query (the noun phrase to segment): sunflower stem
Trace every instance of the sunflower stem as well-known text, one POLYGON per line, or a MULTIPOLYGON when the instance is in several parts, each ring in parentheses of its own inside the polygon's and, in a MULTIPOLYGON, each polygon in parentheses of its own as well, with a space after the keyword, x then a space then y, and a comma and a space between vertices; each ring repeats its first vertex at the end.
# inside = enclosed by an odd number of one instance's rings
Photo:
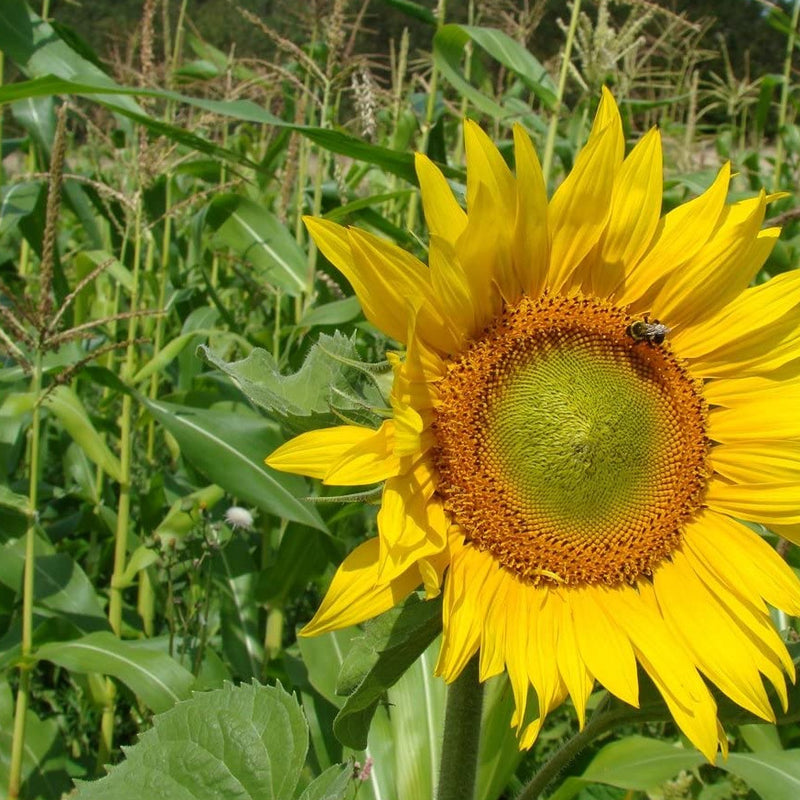
POLYGON ((478 656, 472 658, 461 674, 448 688, 440 771, 437 795, 437 800, 473 800, 475 796, 475 783, 480 736, 483 695, 483 685, 479 680, 478 656))
POLYGON ((601 704, 582 730, 565 742, 545 763, 518 795, 516 800, 538 800, 551 782, 593 741, 601 735, 617 726, 628 714, 627 710, 617 708, 607 709, 607 699, 601 704))

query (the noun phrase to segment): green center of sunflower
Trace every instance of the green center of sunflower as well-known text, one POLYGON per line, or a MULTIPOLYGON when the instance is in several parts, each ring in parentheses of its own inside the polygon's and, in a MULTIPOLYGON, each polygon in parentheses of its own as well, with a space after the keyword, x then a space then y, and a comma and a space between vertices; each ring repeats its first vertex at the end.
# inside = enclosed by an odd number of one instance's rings
POLYGON ((502 314, 482 337, 449 364, 448 375, 439 385, 441 399, 434 426, 437 441, 434 456, 439 474, 438 492, 470 543, 493 554, 503 565, 528 580, 574 584, 630 582, 649 572, 679 544, 681 527, 700 507, 706 481, 706 409, 699 387, 669 350, 669 345, 634 339, 626 332, 632 319, 620 309, 592 300, 545 295, 537 300, 525 298, 502 314))

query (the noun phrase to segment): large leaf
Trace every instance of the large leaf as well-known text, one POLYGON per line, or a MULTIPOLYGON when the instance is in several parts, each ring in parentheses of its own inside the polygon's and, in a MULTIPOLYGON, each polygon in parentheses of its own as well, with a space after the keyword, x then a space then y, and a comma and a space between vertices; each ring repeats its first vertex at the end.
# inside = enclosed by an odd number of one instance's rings
POLYGON ((568 800, 578 794, 586 784, 602 783, 628 790, 647 792, 654 791, 683 770, 691 770, 705 763, 705 759, 698 751, 677 746, 668 742, 649 739, 639 736, 630 736, 605 746, 595 757, 581 777, 569 777, 548 800, 568 800))
POLYGON ((331 408, 344 412, 351 418, 366 405, 385 405, 375 383, 383 375, 375 365, 361 363, 353 340, 337 332, 332 336, 322 334, 310 351, 301 368, 292 375, 282 375, 270 353, 260 348, 255 348, 245 359, 229 363, 217 357, 206 347, 202 346, 197 350, 208 362, 228 374, 252 403, 270 413, 288 417, 312 417, 316 421, 331 414, 331 408))
POLYGON ((279 443, 276 431, 268 422, 247 414, 205 410, 150 400, 139 397, 153 415, 176 439, 185 458, 212 481, 233 495, 270 513, 325 531, 325 526, 316 509, 297 499, 305 494, 305 482, 294 476, 275 473, 264 466, 263 460, 279 443))
POLYGON ((349 765, 344 767, 335 764, 329 768, 305 788, 298 800, 343 800, 351 794, 352 774, 352 769, 349 765))
POLYGON ((214 232, 212 243, 217 247, 228 247, 241 258, 250 262, 257 271, 259 279, 270 282, 293 297, 311 290, 307 257, 284 225, 270 212, 249 198, 234 194, 222 194, 215 197, 208 207, 205 218, 206 223, 214 232))
POLYGON ((343 664, 336 691, 348 696, 334 723, 334 731, 338 739, 345 744, 358 750, 366 747, 369 727, 378 704, 384 695, 422 654, 441 631, 441 603, 437 601, 422 601, 415 595, 411 595, 405 602, 367 624, 363 638, 354 642, 343 664))
MULTIPOLYGON (((100 630, 109 630, 107 620, 91 582, 79 565, 64 553, 52 553, 49 546, 37 540, 37 552, 34 562, 34 608, 43 616, 53 616, 62 618, 73 624, 77 630, 87 633, 100 630)), ((0 571, 0 582, 19 592, 21 588, 25 559, 25 540, 21 538, 4 546, 0 552, 2 560, 0 571)))
POLYGON ((52 27, 29 9, 26 3, 15 0, 0 0, 0 49, 20 67, 26 74, 38 76, 52 74, 69 80, 77 76, 92 81, 98 89, 105 92, 99 99, 134 113, 143 113, 132 98, 119 96, 113 97, 107 93, 116 89, 115 82, 93 63, 80 55, 61 39, 52 27))
POLYGON ((441 27, 435 35, 433 55, 434 63, 448 82, 452 84, 462 96, 466 98, 478 109, 498 120, 503 120, 514 113, 476 89, 461 73, 460 63, 466 44, 471 41, 520 78, 523 82, 547 108, 552 109, 556 101, 556 87, 543 65, 522 45, 501 31, 483 27, 449 24, 441 27))
POLYGON ((195 677, 168 655, 130 642, 122 641, 109 632, 96 632, 72 641, 46 644, 38 649, 36 654, 39 659, 50 661, 72 671, 80 673, 101 673, 114 676, 139 696, 148 707, 157 712, 165 711, 181 700, 189 696, 195 677))
MULTIPOLYGON (((307 751, 307 727, 295 699, 280 687, 261 686, 256 683, 237 687, 227 685, 222 689, 200 694, 155 717, 153 727, 142 735, 137 744, 126 750, 126 761, 110 769, 108 776, 94 783, 79 782, 76 800, 140 800, 147 786, 155 796, 179 800, 289 800, 294 794, 307 751)), ((308 798, 340 799, 341 793, 308 794, 308 798)), ((329 775, 324 783, 329 787, 337 782, 329 775)))
POLYGON ((65 429, 91 460, 99 466, 114 480, 118 482, 122 480, 121 466, 118 459, 110 450, 103 439, 94 427, 78 395, 68 386, 62 384, 49 393, 45 402, 50 411, 57 417, 65 429))
POLYGON ((796 800, 800 795, 800 749, 782 751, 761 751, 757 753, 731 753, 726 761, 719 758, 718 766, 737 776, 746 782, 758 795, 763 800, 796 800))

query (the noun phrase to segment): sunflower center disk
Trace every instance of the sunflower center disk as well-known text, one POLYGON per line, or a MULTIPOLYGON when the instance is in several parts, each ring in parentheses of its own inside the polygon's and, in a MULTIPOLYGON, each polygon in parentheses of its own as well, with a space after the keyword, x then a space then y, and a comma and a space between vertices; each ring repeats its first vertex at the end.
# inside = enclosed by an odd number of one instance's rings
POLYGON ((546 295, 536 300, 525 298, 505 311, 485 333, 449 365, 448 376, 439 384, 441 401, 434 426, 437 439, 435 458, 444 503, 472 545, 490 552, 504 566, 530 582, 615 585, 647 574, 680 543, 680 527, 701 506, 707 475, 706 409, 699 387, 665 345, 634 340, 625 332, 632 319, 618 308, 593 300, 546 295))

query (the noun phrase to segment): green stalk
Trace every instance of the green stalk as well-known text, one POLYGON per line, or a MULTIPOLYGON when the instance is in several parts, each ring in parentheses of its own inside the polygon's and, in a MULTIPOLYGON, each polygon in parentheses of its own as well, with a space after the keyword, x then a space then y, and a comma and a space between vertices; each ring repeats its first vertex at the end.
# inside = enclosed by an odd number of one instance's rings
MULTIPOLYGON (((319 216, 321 211, 323 178, 328 166, 328 152, 318 147, 318 155, 319 163, 315 171, 312 207, 312 216, 319 216)), ((321 128, 328 127, 328 120, 331 90, 331 78, 326 74, 325 79, 319 124, 321 128)), ((315 274, 316 256, 316 245, 310 239, 308 250, 308 278, 309 286, 313 286, 315 274)))
POLYGON ((28 517, 25 544, 25 557, 23 581, 22 628, 20 670, 20 678, 16 701, 11 755, 9 769, 8 799, 15 800, 19 797, 25 738, 25 729, 30 687, 30 674, 33 664, 30 659, 32 648, 36 526, 38 501, 39 458, 41 430, 41 395, 43 371, 42 366, 43 352, 37 349, 34 363, 31 390, 34 397, 30 438, 28 517))
POLYGON ((778 128, 772 191, 778 191, 780 187, 780 176, 782 169, 784 156, 783 145, 783 138, 788 102, 793 55, 800 12, 800 0, 795 0, 793 7, 791 26, 787 42, 786 55, 784 65, 783 79, 779 109, 778 128))
POLYGON ((448 687, 441 761, 437 796, 437 800, 474 800, 475 796, 478 752, 479 748, 483 697, 483 685, 479 680, 479 658, 474 656, 456 680, 448 687))
MULTIPOLYGON (((438 81, 438 70, 432 60, 431 69, 431 76, 424 123, 423 122, 418 148, 421 153, 426 154, 428 147, 435 109, 437 87, 438 81)), ((406 216, 406 229, 413 232, 417 223, 418 215, 419 195, 415 191, 410 198, 406 216)), ((438 15, 436 27, 437 33, 444 24, 446 8, 446 0, 440 0, 438 7, 438 15)))
MULTIPOLYGON (((0 186, 2 186, 4 181, 4 171, 2 161, 2 152, 1 150, 3 138, 3 109, 0 109, 0 186)), ((3 86, 4 70, 4 53, 0 49, 0 86, 3 86)))
POLYGON ((552 164, 558 121, 565 90, 572 49, 579 17, 581 0, 573 0, 571 17, 563 54, 556 99, 549 124, 543 160, 542 167, 545 185, 547 185, 552 164))
MULTIPOLYGON (((160 270, 158 277, 158 296, 156 308, 161 311, 165 306, 167 278, 169 267, 169 255, 171 236, 172 173, 168 171, 166 179, 164 227, 161 249, 160 270)), ((157 357, 163 345, 165 318, 162 314, 156 318, 153 348, 153 358, 157 357)), ((155 420, 151 420, 148 425, 147 446, 146 455, 148 463, 154 463, 155 433, 155 420)), ((154 373, 150 378, 149 397, 153 400, 157 399, 159 379, 158 374, 154 373)))
MULTIPOLYGON (((114 545, 114 561, 111 579, 108 618, 113 631, 117 636, 121 636, 122 618, 122 595, 121 580, 125 570, 130 511, 133 410, 133 399, 126 392, 122 398, 122 405, 119 419, 120 433, 120 455, 121 475, 114 545)), ((107 701, 103 710, 98 758, 112 749, 115 719, 115 689, 112 679, 106 681, 107 701)), ((130 310, 138 310, 139 293, 142 229, 141 195, 137 204, 134 234, 134 259, 130 300, 130 310)), ((126 357, 120 375, 122 381, 129 382, 135 372, 137 347, 132 343, 136 339, 138 319, 134 315, 128 322, 126 357)), ((152 259, 153 240, 150 236, 148 243, 148 264, 152 259)))
POLYGON ((590 743, 622 722, 631 717, 631 710, 625 708, 607 709, 605 704, 608 698, 606 697, 583 729, 568 740, 551 756, 518 795, 516 800, 537 800, 544 792, 548 786, 590 743))
MULTIPOLYGON (((473 50, 471 42, 467 42, 465 49, 464 76, 466 81, 470 81, 472 64, 473 50)), ((454 164, 462 164, 464 148, 464 137, 459 135, 453 157, 454 164)), ((468 25, 473 26, 475 23, 475 5, 474 0, 470 0, 468 7, 468 25)), ((464 96, 461 101, 460 112, 460 116, 462 120, 466 118, 469 102, 468 98, 464 96)))

